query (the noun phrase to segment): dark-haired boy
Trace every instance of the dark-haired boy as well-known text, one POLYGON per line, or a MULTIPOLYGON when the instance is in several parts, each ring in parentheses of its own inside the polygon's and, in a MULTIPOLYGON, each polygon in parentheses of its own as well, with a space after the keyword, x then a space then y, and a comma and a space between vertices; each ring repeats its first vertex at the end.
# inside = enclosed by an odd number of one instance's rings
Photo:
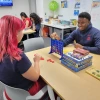
MULTIPOLYGON (((75 46, 77 48, 82 48, 91 52, 91 53, 100 54, 100 31, 97 29, 93 27, 92 26, 91 22, 91 18, 90 14, 86 12, 83 12, 79 14, 78 19, 78 29, 77 29, 70 34, 69 37, 64 40, 63 39, 64 45, 65 46, 71 43, 75 40, 76 41, 75 46)), ((51 35, 51 39, 52 37, 58 39, 59 39, 58 35, 55 33, 51 35)))

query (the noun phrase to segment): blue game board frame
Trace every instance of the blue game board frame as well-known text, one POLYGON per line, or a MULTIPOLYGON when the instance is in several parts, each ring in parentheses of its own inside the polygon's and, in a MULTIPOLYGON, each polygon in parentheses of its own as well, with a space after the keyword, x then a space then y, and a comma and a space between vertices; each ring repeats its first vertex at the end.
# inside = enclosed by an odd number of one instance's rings
POLYGON ((61 57, 60 60, 63 56, 63 44, 64 46, 63 41, 54 39, 51 39, 51 49, 49 54, 54 53, 56 53, 62 56, 61 57))

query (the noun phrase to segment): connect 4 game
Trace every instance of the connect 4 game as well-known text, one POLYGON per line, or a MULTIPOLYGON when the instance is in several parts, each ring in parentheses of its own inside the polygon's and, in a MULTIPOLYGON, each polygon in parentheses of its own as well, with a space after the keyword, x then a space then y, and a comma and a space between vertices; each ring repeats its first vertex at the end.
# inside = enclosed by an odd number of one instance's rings
POLYGON ((51 39, 51 49, 50 53, 56 53, 62 56, 63 56, 63 42, 55 39, 51 39))

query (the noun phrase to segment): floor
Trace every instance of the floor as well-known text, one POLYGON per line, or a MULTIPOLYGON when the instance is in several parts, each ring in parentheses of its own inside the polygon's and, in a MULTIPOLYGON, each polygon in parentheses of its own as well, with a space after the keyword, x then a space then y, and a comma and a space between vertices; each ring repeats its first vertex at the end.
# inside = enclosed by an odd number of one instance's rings
MULTIPOLYGON (((51 46, 50 45, 50 38, 42 38, 44 39, 44 43, 45 47, 51 46)), ((0 82, 0 100, 4 100, 3 99, 2 95, 4 87, 0 82)))

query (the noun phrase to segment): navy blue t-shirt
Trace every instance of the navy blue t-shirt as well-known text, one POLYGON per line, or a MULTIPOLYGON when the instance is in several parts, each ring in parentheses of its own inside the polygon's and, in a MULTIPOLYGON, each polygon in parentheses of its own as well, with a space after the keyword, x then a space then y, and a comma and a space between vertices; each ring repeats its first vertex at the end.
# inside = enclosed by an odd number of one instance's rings
POLYGON ((23 77, 22 74, 26 72, 31 66, 32 65, 28 58, 27 57, 23 52, 21 55, 22 59, 20 61, 14 60, 13 59, 12 63, 9 57, 4 57, 3 61, 1 62, 0 63, 0 81, 1 81, 6 84, 10 86, 23 89, 28 90, 28 89, 34 82, 31 81, 23 77))

